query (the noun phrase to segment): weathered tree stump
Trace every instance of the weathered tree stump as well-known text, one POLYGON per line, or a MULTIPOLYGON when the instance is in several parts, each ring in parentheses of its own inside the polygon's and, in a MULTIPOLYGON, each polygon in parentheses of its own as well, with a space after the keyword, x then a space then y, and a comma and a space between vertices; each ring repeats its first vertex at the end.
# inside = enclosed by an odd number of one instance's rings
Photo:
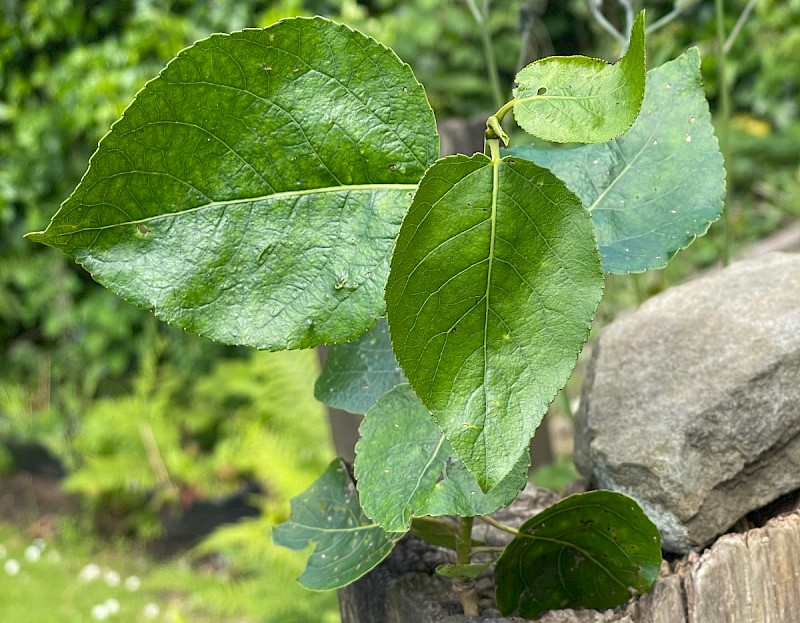
MULTIPOLYGON (((693 552, 671 563, 663 562, 661 575, 652 592, 613 610, 565 610, 548 612, 537 620, 541 623, 800 623, 800 509, 770 520, 764 527, 724 535, 702 553, 693 552)), ((494 623, 524 623, 522 618, 501 616, 492 605, 493 586, 490 575, 481 576, 478 581, 482 609, 480 617, 464 617, 450 581, 434 574, 437 564, 453 561, 450 553, 408 537, 402 541, 388 559, 364 578, 339 593, 342 623, 471 623, 490 620, 494 623)), ((517 525, 554 500, 547 493, 529 487, 509 511, 501 511, 500 521, 517 525)), ((480 538, 496 544, 508 536, 489 528, 480 538)))

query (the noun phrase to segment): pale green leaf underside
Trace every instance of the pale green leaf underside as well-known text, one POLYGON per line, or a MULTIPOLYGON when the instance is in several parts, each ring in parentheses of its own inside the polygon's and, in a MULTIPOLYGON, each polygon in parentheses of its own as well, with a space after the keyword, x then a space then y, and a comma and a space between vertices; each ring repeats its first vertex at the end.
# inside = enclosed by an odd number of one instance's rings
POLYGON ((508 152, 531 160, 550 169, 576 193, 591 212, 595 226, 605 272, 614 273, 636 272, 663 267, 675 253, 706 232, 712 222, 718 218, 724 206, 725 172, 701 81, 699 52, 692 47, 685 54, 649 72, 642 112, 633 126, 626 134, 605 145, 589 145, 567 149, 547 149, 532 147, 513 148, 508 152))
POLYGON ((289 520, 273 529, 273 539, 276 544, 296 550, 301 550, 313 544, 315 548, 299 581, 305 587, 312 590, 330 590, 340 588, 360 578, 382 561, 390 552, 402 534, 388 534, 380 527, 364 516, 360 507, 356 490, 343 461, 336 458, 310 488, 291 500, 292 512, 289 520))
POLYGON ((625 602, 633 596, 649 591, 657 578, 661 564, 660 540, 658 530, 633 500, 621 494, 608 491, 595 491, 568 497, 527 521, 520 528, 521 536, 516 537, 503 552, 495 568, 496 597, 498 608, 505 614, 517 613, 524 618, 536 619, 547 610, 565 608, 610 608, 625 602))
POLYGON ((509 158, 494 163, 483 155, 448 157, 434 164, 423 179, 399 235, 386 292, 388 320, 395 354, 417 395, 430 410, 455 451, 485 491, 499 484, 513 468, 555 395, 567 379, 585 339, 602 292, 603 280, 591 219, 579 200, 550 172, 524 160, 509 158))
POLYGON ((336 408, 363 415, 385 393, 406 380, 392 351, 387 322, 381 317, 371 330, 353 342, 333 346, 329 349, 324 368, 315 385, 315 395, 318 400, 336 408))
POLYGON ((525 451, 510 474, 488 494, 483 493, 474 477, 454 455, 451 447, 429 413, 408 384, 402 384, 385 394, 367 414, 359 429, 360 439, 356 447, 355 473, 364 513, 388 531, 408 531, 412 516, 439 516, 444 515, 467 516, 487 515, 509 504, 526 484, 529 454, 525 451))
POLYGON ((411 72, 391 51, 361 34, 321 18, 285 20, 269 28, 212 36, 181 52, 155 80, 148 83, 100 145, 81 184, 61 208, 45 232, 30 237, 67 252, 88 269, 98 281, 137 305, 153 309, 158 318, 216 340, 274 350, 345 341, 364 333, 384 310, 382 296, 393 242, 416 185, 438 150, 434 118, 422 89, 411 72))
POLYGON ((580 56, 564 57, 551 57, 536 61, 521 70, 516 77, 514 116, 521 128, 534 136, 553 142, 602 143, 624 133, 635 120, 642 102, 645 79, 645 53, 644 12, 640 12, 633 26, 628 51, 616 64, 610 65, 603 61, 580 56))

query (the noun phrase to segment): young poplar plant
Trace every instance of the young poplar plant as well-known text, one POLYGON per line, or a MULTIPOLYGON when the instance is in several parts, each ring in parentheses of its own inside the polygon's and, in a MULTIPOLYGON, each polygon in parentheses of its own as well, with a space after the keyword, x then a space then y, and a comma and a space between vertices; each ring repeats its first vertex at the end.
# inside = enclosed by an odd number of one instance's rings
POLYGON ((519 71, 512 99, 487 120, 485 153, 438 158, 438 139, 433 111, 412 72, 392 51, 363 34, 322 18, 287 19, 270 27, 212 36, 184 50, 144 87, 101 142, 83 179, 44 231, 27 236, 68 253, 100 283, 168 323, 221 342, 274 350, 333 345, 315 393, 328 404, 364 415, 353 469, 337 458, 310 488, 293 500, 291 518, 273 531, 274 541, 294 549, 315 545, 300 583, 313 590, 334 590, 355 581, 381 562, 408 530, 455 550, 455 563, 438 571, 456 579, 466 614, 477 614, 477 597, 469 580, 493 563, 498 609, 528 618, 564 606, 611 607, 652 588, 661 562, 658 531, 634 501, 616 492, 596 491, 568 497, 516 528, 500 525, 488 515, 512 502, 526 483, 529 442, 554 396, 564 386, 588 335, 603 289, 604 273, 624 273, 662 267, 673 254, 704 233, 721 212, 725 174, 700 81, 696 48, 645 75, 644 15, 638 15, 624 56, 615 64, 579 56, 544 58, 519 71), (476 517, 515 534, 506 550, 489 555, 471 536, 476 517), (504 124, 510 112, 523 132, 542 140, 535 146, 511 146, 504 124))

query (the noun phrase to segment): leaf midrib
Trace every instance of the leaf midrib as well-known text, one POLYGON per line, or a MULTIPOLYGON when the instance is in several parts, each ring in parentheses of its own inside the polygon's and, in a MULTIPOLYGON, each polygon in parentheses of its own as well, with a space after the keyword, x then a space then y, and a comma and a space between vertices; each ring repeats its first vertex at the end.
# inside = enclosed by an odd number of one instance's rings
MULTIPOLYGON (((149 216, 144 218, 122 221, 106 225, 93 227, 83 227, 67 231, 60 232, 55 236, 72 235, 88 231, 96 231, 110 229, 122 226, 134 225, 152 222, 163 219, 183 216, 185 215, 225 206, 300 197, 328 193, 392 190, 402 190, 413 191, 417 189, 418 184, 361 184, 357 185, 344 185, 294 191, 287 191, 254 197, 242 198, 220 201, 215 201, 183 210, 149 216)), ((36 232, 43 235, 47 232, 36 232)))
MULTIPOLYGON (((492 195, 490 221, 491 226, 487 267, 487 282, 485 294, 485 308, 483 342, 484 364, 483 392, 484 400, 484 418, 488 414, 489 406, 489 398, 487 392, 489 363, 488 358, 488 341, 490 306, 490 293, 492 277, 496 231, 496 222, 499 191, 499 168, 502 161, 499 156, 499 147, 495 142, 492 146, 492 156, 491 160, 492 172, 492 195)), ((488 455, 485 431, 482 431, 480 436, 484 446, 484 457, 488 455)))

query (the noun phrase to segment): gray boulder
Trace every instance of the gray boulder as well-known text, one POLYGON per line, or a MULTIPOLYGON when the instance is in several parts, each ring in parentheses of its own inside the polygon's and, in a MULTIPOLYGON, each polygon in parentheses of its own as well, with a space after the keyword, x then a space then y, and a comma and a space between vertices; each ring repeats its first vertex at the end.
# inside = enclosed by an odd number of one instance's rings
POLYGON ((800 487, 800 255, 774 253, 736 265, 671 289, 647 301, 639 309, 606 327, 595 344, 576 421, 575 460, 582 473, 595 479, 600 487, 622 492, 636 498, 661 530, 664 549, 681 553, 703 546, 734 524, 740 517, 800 487))

